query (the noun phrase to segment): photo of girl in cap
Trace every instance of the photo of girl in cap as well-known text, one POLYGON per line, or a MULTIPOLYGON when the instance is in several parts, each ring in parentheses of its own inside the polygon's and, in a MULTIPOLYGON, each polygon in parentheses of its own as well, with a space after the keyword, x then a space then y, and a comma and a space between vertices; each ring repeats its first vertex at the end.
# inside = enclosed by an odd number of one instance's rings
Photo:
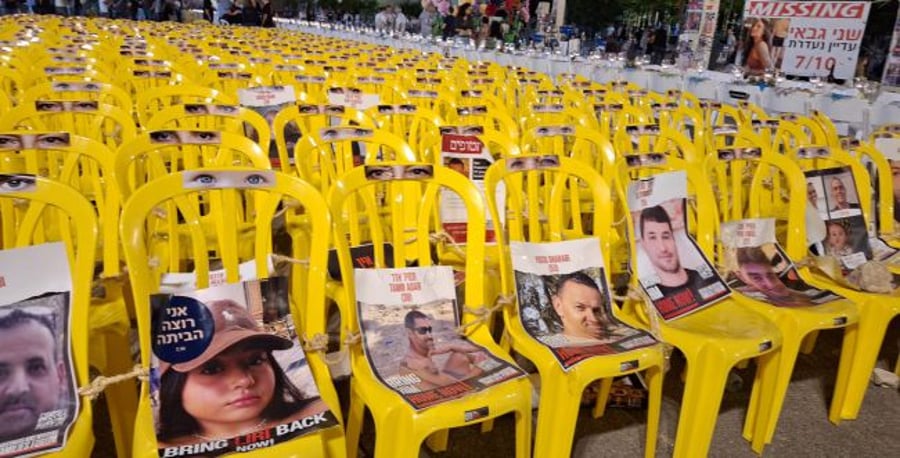
MULTIPOLYGON (((197 356, 185 362, 169 363, 159 357, 159 408, 157 418, 157 437, 160 448, 172 447, 231 439, 325 412, 328 408, 319 395, 307 365, 292 364, 283 369, 281 362, 303 360, 303 354, 294 334, 289 338, 263 330, 262 316, 270 320, 274 314, 265 311, 278 305, 265 303, 275 296, 265 290, 269 283, 250 282, 242 284, 222 286, 240 294, 229 294, 221 286, 201 291, 218 290, 218 294, 204 294, 195 300, 210 313, 212 324, 207 347, 197 356), (245 298, 249 308, 237 301, 245 298)), ((190 320, 199 329, 203 328, 202 313, 190 320)), ((291 319, 289 314, 279 314, 278 320, 291 319)), ((290 436, 278 437, 280 441, 303 433, 299 432, 290 436)), ((314 428, 305 429, 301 432, 308 432, 314 428)), ((286 294, 279 297, 286 301, 286 294)))

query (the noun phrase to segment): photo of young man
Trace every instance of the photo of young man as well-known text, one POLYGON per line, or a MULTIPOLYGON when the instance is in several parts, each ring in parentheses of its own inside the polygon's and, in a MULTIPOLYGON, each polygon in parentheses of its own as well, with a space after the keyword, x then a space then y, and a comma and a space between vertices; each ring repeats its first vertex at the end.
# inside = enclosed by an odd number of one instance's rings
POLYGON ((705 280, 696 270, 685 268, 681 262, 671 220, 665 209, 658 205, 641 210, 639 224, 641 237, 640 243, 657 274, 659 281, 656 286, 664 297, 687 288, 696 293, 705 280))
POLYGON ((455 382, 479 375, 484 371, 473 363, 487 359, 483 349, 479 348, 464 340, 455 340, 445 343, 439 347, 435 344, 431 319, 425 314, 418 310, 412 310, 404 317, 404 325, 409 345, 406 355, 400 365, 399 375, 415 374, 422 381, 417 384, 419 389, 425 390, 449 385, 455 382), (443 364, 439 366, 434 359, 434 355, 448 355, 443 364))

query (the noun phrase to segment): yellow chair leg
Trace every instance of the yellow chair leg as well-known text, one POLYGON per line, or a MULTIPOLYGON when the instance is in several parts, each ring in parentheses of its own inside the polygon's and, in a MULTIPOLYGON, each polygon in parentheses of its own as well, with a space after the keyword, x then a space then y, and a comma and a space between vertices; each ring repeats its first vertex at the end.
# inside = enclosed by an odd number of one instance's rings
MULTIPOLYGON (((754 390, 745 420, 743 432, 744 438, 762 447, 771 442, 777 424, 799 351, 804 340, 796 329, 787 329, 788 323, 782 323, 783 339, 782 346, 777 352, 778 361, 774 370, 774 382, 770 388, 761 383, 767 369, 763 364, 771 364, 769 356, 762 356, 758 358, 758 365, 754 390), (758 431, 763 431, 763 436, 759 441, 755 440, 758 431), (767 387, 762 390, 758 387, 767 387)), ((755 452, 762 453, 761 448, 755 452)))
POLYGON ((443 452, 447 450, 449 438, 449 429, 445 429, 432 433, 426 440, 426 444, 429 449, 435 452, 443 452))
POLYGON ((651 458, 655 456, 656 447, 658 435, 661 407, 664 372, 662 367, 652 366, 645 371, 644 378, 648 388, 648 410, 646 431, 645 452, 645 458, 651 458))
POLYGON ((843 392, 838 392, 839 385, 836 387, 828 418, 836 424, 841 420, 852 420, 857 418, 863 399, 868 388, 871 375, 875 367, 878 354, 886 332, 887 326, 893 316, 887 308, 872 307, 860 315, 858 326, 858 340, 855 345, 849 373, 845 374, 846 380, 840 387, 843 392))
MULTIPOLYGON (((356 395, 351 395, 350 404, 346 421, 346 432, 347 454, 347 458, 356 458, 358 454, 361 431, 364 418, 365 407, 362 401, 356 395)), ((351 384, 356 383, 352 379, 351 384)), ((351 394, 353 392, 351 387, 351 394)))
POLYGON ((817 330, 808 334, 803 341, 802 346, 801 344, 800 352, 804 354, 811 354, 815 347, 819 333, 819 331, 817 330))
MULTIPOLYGON (((107 387, 105 393, 117 454, 121 457, 126 457, 131 455, 134 427, 134 421, 138 405, 138 389, 133 380, 127 380, 107 387)), ((116 332, 107 332, 102 336, 105 341, 107 359, 104 375, 111 376, 128 372, 132 370, 134 363, 131 357, 128 334, 122 335, 116 332)))
POLYGON ((515 428, 516 432, 515 445, 515 450, 516 458, 531 458, 532 426, 533 428, 532 421, 531 410, 525 412, 517 411, 515 413, 515 428))
POLYGON ((713 350, 702 356, 703 364, 693 364, 690 357, 686 355, 688 362, 685 372, 686 384, 680 412, 673 456, 677 458, 690 458, 707 456, 719 411, 721 401, 731 365, 726 363, 723 356, 713 350))
POLYGON ((570 456, 580 404, 581 395, 580 391, 576 393, 569 389, 568 380, 562 378, 552 381, 542 379, 540 402, 538 411, 537 432, 535 443, 534 458, 552 458, 570 456))
POLYGON ((592 413, 593 418, 597 419, 602 417, 604 415, 608 400, 609 395, 613 381, 613 378, 609 378, 601 379, 599 390, 592 413))
POLYGON ((859 339, 859 322, 844 329, 839 366, 838 368, 831 406, 829 410, 829 420, 835 424, 839 424, 841 420, 839 413, 841 401, 846 390, 853 364, 853 359, 856 352, 857 343, 859 339))

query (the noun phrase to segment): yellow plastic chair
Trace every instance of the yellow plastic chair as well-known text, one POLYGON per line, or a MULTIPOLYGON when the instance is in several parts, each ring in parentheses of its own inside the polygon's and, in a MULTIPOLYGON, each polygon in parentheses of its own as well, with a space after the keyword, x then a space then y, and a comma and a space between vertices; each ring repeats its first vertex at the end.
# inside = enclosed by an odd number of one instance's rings
POLYGON ((33 106, 34 102, 41 99, 72 100, 96 100, 102 104, 115 106, 124 111, 131 113, 134 107, 131 97, 122 89, 107 83, 93 82, 49 82, 30 87, 23 93, 20 105, 27 106, 33 106))
MULTIPOLYGON (((772 351, 780 347, 782 338, 777 326, 765 317, 744 307, 735 299, 729 297, 703 309, 667 322, 663 321, 654 310, 648 311, 631 299, 623 303, 623 310, 631 314, 660 339, 678 348, 685 356, 687 364, 683 378, 685 382, 674 452, 675 458, 707 456, 728 374, 735 365, 751 358, 757 358, 757 373, 754 381, 752 397, 771 393, 777 373, 777 353, 772 351)), ((672 156, 664 156, 663 162, 639 160, 638 165, 629 166, 626 159, 619 160, 619 186, 662 171, 685 170, 687 174, 690 206, 686 205, 688 228, 695 235, 699 247, 712 260, 713 256, 713 236, 717 222, 716 207, 711 186, 705 180, 700 164, 691 164, 672 156)), ((630 213, 626 211, 625 219, 631 253, 637 253, 634 226, 630 213)), ((629 257, 633 272, 637 271, 637 257, 629 257)), ((639 288, 636 277, 632 276, 631 289, 639 288)))
MULTIPOLYGON (((353 344, 350 348, 352 370, 350 408, 347 420, 348 456, 356 457, 364 412, 367 407, 374 417, 377 434, 375 457, 417 457, 423 440, 438 432, 435 448, 443 449, 446 429, 489 420, 508 413, 515 413, 515 456, 519 458, 530 456, 531 427, 531 385, 527 378, 518 378, 501 383, 464 397, 436 405, 421 411, 415 411, 399 396, 376 379, 360 346, 353 344), (468 422, 464 412, 486 408, 487 415, 468 422)), ((343 215, 347 204, 362 199, 366 206, 360 211, 370 215, 380 212, 373 190, 379 183, 395 189, 389 204, 389 222, 383 222, 378 218, 370 219, 372 241, 378 248, 385 242, 393 242, 395 262, 404 267, 408 259, 417 259, 420 267, 432 266, 429 217, 433 212, 439 189, 444 188, 459 195, 465 203, 469 217, 467 228, 469 234, 485 233, 485 207, 476 187, 459 173, 445 167, 415 164, 433 169, 433 177, 412 182, 406 179, 385 182, 367 180, 365 167, 357 167, 343 175, 331 188, 328 197, 332 214, 343 215), (408 214, 410 204, 416 208, 418 216, 408 214), (410 234, 416 234, 416 242, 407 243, 410 234), (422 185, 427 186, 425 194, 421 193, 422 185)), ((469 239, 465 249, 466 287, 462 323, 469 323, 478 318, 469 309, 485 310, 484 277, 484 245, 482 237, 469 239)), ((335 241, 348 300, 356 297, 346 237, 336 237, 335 241)), ((485 325, 472 325, 466 331, 466 336, 498 357, 512 362, 494 342, 485 325)), ((359 332, 359 323, 354 311, 341 323, 348 333, 359 332)), ((349 233, 348 222, 336 217, 336 233, 343 234, 349 233)), ((375 266, 388 267, 381 251, 376 248, 375 266)), ((383 166, 402 165, 396 162, 385 162, 383 166)))
MULTIPOLYGON (((766 146, 735 146, 717 149, 718 154, 709 154, 706 159, 706 178, 718 190, 719 216, 722 223, 750 218, 775 218, 777 224, 786 214, 787 222, 785 251, 788 256, 787 263, 794 259, 803 259, 807 250, 805 223, 807 200, 806 182, 800 169, 787 157, 771 153, 766 146)), ((807 336, 814 338, 817 332, 824 329, 848 328, 847 333, 853 332, 859 319, 859 313, 855 304, 843 298, 820 305, 800 307, 780 307, 737 293, 735 298, 750 309, 766 317, 778 326, 783 338, 779 352, 779 367, 773 395, 763 394, 755 391, 750 401, 744 427, 744 437, 752 442, 754 451, 762 453, 764 445, 771 442, 789 384, 797 356, 802 350, 807 336)), ((718 259, 725 260, 724 246, 719 244, 718 259)), ((840 366, 850 365, 849 357, 841 357, 840 366)), ((850 345, 849 340, 845 340, 845 345, 850 345)))
MULTIPOLYGON (((279 207, 288 199, 305 210, 309 223, 309 254, 305 264, 302 285, 292 285, 292 311, 298 335, 312 335, 325 333, 325 306, 324 285, 330 233, 330 217, 324 200, 316 190, 298 179, 276 172, 269 172, 273 181, 262 186, 242 189, 220 184, 210 189, 185 188, 192 178, 189 171, 164 176, 136 192, 123 208, 121 232, 123 236, 125 255, 133 288, 140 340, 142 368, 149 369, 151 352, 150 295, 158 292, 160 287, 159 269, 149 265, 148 246, 154 235, 147 230, 148 223, 154 220, 154 209, 171 203, 186 221, 190 231, 192 260, 198 288, 208 287, 211 268, 210 251, 217 252, 224 268, 227 283, 239 281, 238 264, 243 261, 255 261, 256 272, 267 272, 267 261, 272 249, 272 220, 279 207), (239 257, 238 241, 244 238, 237 225, 231 224, 238 212, 238 201, 251 200, 256 202, 252 234, 252 256, 239 257), (210 245, 203 231, 204 225, 198 224, 200 216, 189 202, 196 194, 202 194, 214 203, 210 215, 219 221, 215 226, 217 244, 210 245)), ((324 457, 346 457, 346 446, 341 426, 335 426, 259 450, 247 452, 247 456, 324 457)), ((148 382, 143 380, 136 424, 133 457, 157 457, 158 453, 148 382)), ((306 356, 322 398, 340 422, 340 405, 322 354, 309 351, 306 356)), ((207 169, 207 173, 255 173, 256 169, 242 168, 207 169)), ((294 270, 300 269, 300 264, 294 264, 294 270)))
POLYGON ((264 117, 252 109, 233 105, 197 104, 171 106, 155 113, 146 126, 147 131, 170 129, 183 129, 214 130, 242 135, 256 142, 267 156, 269 155, 271 132, 270 126, 264 117))
MULTIPOLYGON (((40 176, 69 185, 92 202, 95 215, 99 217, 100 241, 96 246, 96 259, 101 262, 99 277, 93 284, 104 294, 92 298, 87 329, 90 329, 90 364, 105 375, 112 376, 129 371, 133 365, 129 344, 130 319, 124 292, 127 288, 122 279, 118 233, 120 202, 118 190, 113 184, 114 154, 104 145, 85 137, 65 134, 67 143, 45 141, 36 148, 8 149, 0 147, 0 172, 5 173, 24 173, 40 176)), ((135 387, 124 383, 107 387, 107 398, 117 451, 124 454, 130 446, 133 423, 133 412, 137 405, 135 387)), ((15 226, 3 227, 5 240, 14 240, 15 226)), ((17 135, 21 132, 3 132, 0 136, 17 135)), ((61 135, 60 133, 38 134, 43 136, 61 135)))
POLYGON ((206 87, 187 85, 179 85, 175 86, 165 86, 157 87, 138 93, 135 98, 135 113, 141 127, 147 125, 154 114, 169 106, 189 103, 235 105, 237 101, 217 91, 206 87))
POLYGON ((567 125, 557 125, 553 126, 537 126, 525 131, 520 145, 524 154, 555 154, 576 159, 590 165, 603 176, 610 177, 615 176, 615 170, 616 152, 608 138, 603 137, 599 131, 587 127, 567 125))
MULTIPOLYGON (((508 166, 512 158, 499 160, 488 169, 486 176, 486 193, 493 220, 498 222, 501 214, 506 214, 506 224, 498 227, 497 234, 502 253, 500 259, 503 293, 515 297, 515 288, 509 256, 509 241, 557 241, 590 237, 600 243, 605 267, 610 265, 612 217, 609 188, 600 174, 574 159, 559 157, 559 167, 543 168, 539 171, 511 171, 508 166), (499 183, 504 183, 507 194, 505 207, 499 207, 495 197, 499 183), (582 208, 592 208, 592 227, 582 227, 582 208), (549 188, 549 196, 544 192, 543 187, 549 188)), ((541 390, 534 457, 570 456, 582 393, 588 385, 598 379, 603 379, 605 392, 609 392, 612 377, 644 371, 649 393, 645 457, 655 456, 655 452, 662 395, 664 356, 660 345, 610 355, 594 356, 564 370, 551 351, 528 334, 521 322, 516 305, 503 308, 506 332, 511 336, 513 348, 536 365, 541 378, 541 390)), ((605 407, 606 395, 601 395, 593 412, 594 419, 600 417, 605 407)), ((618 307, 611 303, 613 313, 617 315, 618 307)), ((537 158, 544 155, 543 150, 540 155, 520 156, 537 158)), ((607 284, 611 284, 607 267, 607 284)))
POLYGON ((137 130, 131 114, 115 106, 100 104, 96 101, 80 100, 38 99, 31 105, 21 105, 10 111, 0 118, 0 130, 64 131, 97 140, 113 150, 136 137, 137 130))
POLYGON ((382 104, 371 108, 366 111, 367 115, 374 120, 378 128, 392 133, 405 141, 414 149, 424 156, 428 156, 427 147, 440 137, 440 128, 445 122, 440 116, 428 109, 419 107, 413 104, 403 104, 395 105, 382 104))
MULTIPOLYGON (((850 289, 823 276, 810 273, 807 267, 800 271, 813 285, 832 290, 854 302, 859 308, 859 321, 855 330, 851 328, 845 333, 841 358, 852 358, 850 364, 840 365, 835 388, 835 392, 829 412, 829 420, 837 425, 843 420, 852 420, 857 417, 888 326, 892 319, 900 314, 900 302, 894 294, 881 294, 850 289)), ((830 148, 823 145, 806 147, 816 150, 826 150, 826 156, 799 157, 799 148, 791 155, 804 172, 834 167, 849 167, 855 183, 860 208, 865 222, 871 221, 872 194, 867 187, 870 179, 864 167, 854 158, 840 148, 830 148)), ((888 202, 893 209, 892 193, 882 194, 882 206, 888 202)), ((887 266, 893 270, 894 266, 887 266)))
POLYGON ((219 167, 239 165, 247 165, 262 169, 270 168, 269 159, 258 144, 243 136, 227 132, 192 130, 162 130, 142 134, 120 148, 116 154, 116 181, 124 202, 138 188, 153 180, 173 172, 208 167, 219 167))
POLYGON ((317 134, 322 129, 333 126, 356 126, 367 129, 375 129, 375 122, 363 112, 347 106, 328 104, 299 103, 295 105, 288 106, 279 111, 272 123, 278 157, 279 166, 283 172, 293 174, 296 167, 293 160, 297 145, 303 142, 297 138, 307 138, 317 134))
MULTIPOLYGON (((68 349, 72 359, 76 387, 87 387, 89 382, 89 328, 77 324, 88 322, 97 235, 96 219, 90 202, 76 191, 63 184, 36 176, 32 185, 25 189, 0 193, 0 212, 3 216, 3 228, 14 227, 17 234, 12 238, 3 238, 3 249, 21 248, 57 240, 62 241, 65 245, 72 277, 72 289, 70 299, 70 321, 73 325, 68 327, 71 344, 68 349), (58 238, 48 238, 45 229, 51 227, 58 231, 58 238)), ((83 397, 62 450, 41 455, 55 457, 89 456, 93 450, 94 438, 92 428, 92 401, 87 397, 83 397)), ((72 394, 73 398, 81 394, 72 394)))

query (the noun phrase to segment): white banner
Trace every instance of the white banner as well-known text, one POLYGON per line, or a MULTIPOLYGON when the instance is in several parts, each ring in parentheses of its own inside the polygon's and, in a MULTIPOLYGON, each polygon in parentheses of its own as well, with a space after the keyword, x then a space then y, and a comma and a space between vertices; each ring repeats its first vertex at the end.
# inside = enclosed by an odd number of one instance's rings
POLYGON ((760 73, 767 68, 775 67, 790 75, 805 76, 827 76, 833 66, 835 79, 848 79, 853 78, 869 11, 869 2, 820 1, 799 1, 749 0, 745 5, 744 13, 745 17, 742 59, 738 63, 752 73, 760 73))
POLYGON ((898 9, 898 16, 895 22, 892 38, 882 80, 883 85, 900 86, 900 9, 898 9))

